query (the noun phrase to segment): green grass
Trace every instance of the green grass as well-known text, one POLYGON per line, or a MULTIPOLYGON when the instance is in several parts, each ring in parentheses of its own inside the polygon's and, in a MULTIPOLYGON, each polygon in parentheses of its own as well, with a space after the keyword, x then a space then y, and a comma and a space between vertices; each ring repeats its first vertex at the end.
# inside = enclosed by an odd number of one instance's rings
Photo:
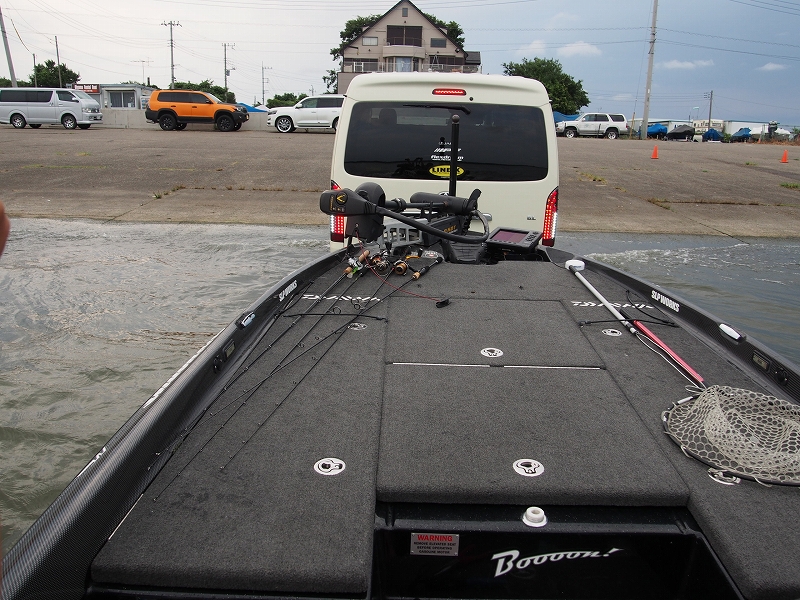
POLYGON ((781 183, 780 186, 789 189, 800 189, 800 183, 781 183))

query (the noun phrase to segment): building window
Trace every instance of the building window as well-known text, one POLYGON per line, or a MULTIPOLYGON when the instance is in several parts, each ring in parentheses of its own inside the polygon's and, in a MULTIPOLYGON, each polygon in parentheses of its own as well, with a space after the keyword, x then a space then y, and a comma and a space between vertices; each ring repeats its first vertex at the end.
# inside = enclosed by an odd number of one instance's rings
POLYGON ((376 37, 363 37, 362 40, 362 45, 365 46, 377 46, 378 44, 378 38, 376 37))
POLYGON ((412 72, 412 57, 395 57, 395 65, 394 70, 398 72, 412 72))
POLYGON ((408 8, 402 8, 402 17, 408 17, 408 8))
POLYGON ((422 26, 395 26, 389 25, 387 28, 387 45, 422 46, 422 26))
POLYGON ((350 58, 344 60, 343 67, 343 72, 373 72, 378 71, 378 59, 354 59, 350 58))
POLYGON ((109 91, 110 106, 114 108, 136 108, 135 92, 131 90, 131 91, 109 91))
POLYGON ((446 48, 446 39, 442 38, 432 38, 431 41, 431 47, 436 48, 446 48))

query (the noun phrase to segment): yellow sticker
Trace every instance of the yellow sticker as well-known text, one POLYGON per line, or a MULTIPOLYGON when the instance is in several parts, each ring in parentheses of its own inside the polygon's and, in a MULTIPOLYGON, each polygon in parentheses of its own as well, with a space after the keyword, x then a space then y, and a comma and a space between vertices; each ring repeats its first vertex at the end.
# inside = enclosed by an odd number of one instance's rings
MULTIPOLYGON (((443 178, 450 178, 450 164, 443 164, 441 165, 437 165, 431 168, 429 171, 432 175, 443 178)), ((457 172, 457 176, 463 175, 464 169, 458 166, 457 172)))

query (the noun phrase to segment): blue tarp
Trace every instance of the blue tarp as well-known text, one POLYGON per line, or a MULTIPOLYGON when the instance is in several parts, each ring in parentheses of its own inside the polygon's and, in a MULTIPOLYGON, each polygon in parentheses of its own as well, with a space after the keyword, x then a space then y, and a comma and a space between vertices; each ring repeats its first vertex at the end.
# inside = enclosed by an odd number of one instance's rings
POLYGON ((745 127, 740 129, 730 137, 732 141, 742 141, 751 138, 751 130, 745 127))
POLYGON ((255 107, 245 103, 236 103, 245 106, 247 110, 249 113, 262 112, 266 112, 267 108, 266 106, 255 107))
POLYGON ((703 141, 721 141, 722 137, 720 133, 715 129, 709 129, 704 133, 702 137, 703 141))
POLYGON ((563 121, 573 121, 577 119, 580 115, 579 113, 572 115, 566 115, 557 111, 553 111, 554 121, 557 123, 563 121))
POLYGON ((647 131, 648 137, 653 136, 663 135, 667 133, 667 128, 664 124, 656 123, 648 126, 647 131))

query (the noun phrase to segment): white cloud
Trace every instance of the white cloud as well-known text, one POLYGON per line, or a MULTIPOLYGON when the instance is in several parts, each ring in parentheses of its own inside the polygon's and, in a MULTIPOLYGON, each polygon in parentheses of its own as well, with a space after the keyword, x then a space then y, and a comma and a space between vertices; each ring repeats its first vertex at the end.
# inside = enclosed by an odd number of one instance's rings
POLYGON ((566 57, 581 56, 596 56, 601 54, 601 50, 597 47, 583 41, 579 41, 562 47, 557 50, 558 55, 566 57))
POLYGON ((542 40, 534 40, 528 45, 517 51, 518 55, 528 57, 541 57, 545 55, 546 51, 546 43, 542 40))
POLYGON ((672 60, 662 63, 662 66, 667 69, 682 69, 689 70, 697 68, 701 68, 714 66, 713 60, 704 60, 684 61, 672 60))
POLYGON ((785 65, 778 64, 770 62, 756 69, 762 71, 774 71, 783 70, 789 67, 785 65))

